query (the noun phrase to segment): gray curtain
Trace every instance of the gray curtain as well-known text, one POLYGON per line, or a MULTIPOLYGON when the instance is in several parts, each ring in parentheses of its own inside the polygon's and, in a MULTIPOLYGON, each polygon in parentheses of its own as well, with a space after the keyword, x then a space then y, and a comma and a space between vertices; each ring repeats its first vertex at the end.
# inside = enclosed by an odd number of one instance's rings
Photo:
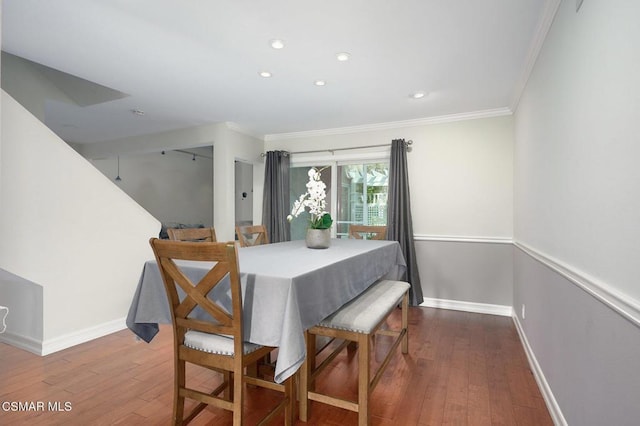
POLYGON ((266 156, 263 200, 263 218, 262 222, 266 227, 269 239, 272 243, 290 240, 290 226, 286 218, 290 212, 289 199, 289 192, 290 184, 289 179, 290 161, 288 152, 284 151, 267 151, 266 156))
POLYGON ((407 264, 406 281, 410 283, 410 303, 415 306, 423 303, 423 296, 417 264, 413 232, 407 162, 407 150, 408 146, 404 139, 397 139, 392 141, 389 173, 388 202, 388 226, 387 239, 399 242, 407 264))

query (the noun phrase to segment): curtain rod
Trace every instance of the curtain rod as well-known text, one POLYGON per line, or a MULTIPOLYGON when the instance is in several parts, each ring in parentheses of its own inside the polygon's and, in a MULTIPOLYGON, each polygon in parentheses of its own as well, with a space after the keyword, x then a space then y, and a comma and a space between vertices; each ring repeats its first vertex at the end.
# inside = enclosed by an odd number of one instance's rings
MULTIPOLYGON (((295 154, 304 154, 324 152, 328 152, 332 154, 336 151, 363 149, 379 147, 386 147, 391 146, 388 144, 380 144, 376 145, 370 145, 357 147, 339 148, 332 149, 312 150, 307 151, 285 152, 285 156, 295 154)), ((411 140, 404 142, 410 146, 414 142, 411 140)), ((262 153, 260 157, 265 157, 267 153, 262 153)))

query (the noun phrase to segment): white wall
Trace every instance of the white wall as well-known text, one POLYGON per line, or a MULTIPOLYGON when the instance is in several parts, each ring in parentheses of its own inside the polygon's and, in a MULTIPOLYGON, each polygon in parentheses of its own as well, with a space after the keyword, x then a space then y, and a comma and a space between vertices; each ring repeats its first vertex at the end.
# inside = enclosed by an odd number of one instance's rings
POLYGON ((235 161, 240 160, 254 165, 254 196, 254 201, 253 214, 255 223, 261 223, 262 201, 262 192, 264 176, 264 162, 260 155, 263 151, 263 142, 255 137, 239 132, 226 123, 218 123, 197 127, 170 131, 93 144, 84 144, 77 147, 78 151, 86 158, 98 158, 145 152, 159 152, 165 149, 185 149, 213 145, 214 169, 214 193, 213 214, 217 237, 221 241, 235 239, 235 200, 234 195, 235 161))
MULTIPOLYGON (((468 302, 489 305, 500 305, 498 313, 509 314, 512 297, 512 251, 509 245, 513 234, 513 119, 510 115, 453 121, 448 117, 428 124, 355 132, 350 131, 314 132, 269 137, 265 143, 265 150, 285 149, 291 152, 390 144, 392 139, 402 138, 413 141, 412 148, 408 155, 409 180, 418 262, 423 290, 427 305, 438 305, 440 299, 447 299, 447 306, 455 308, 457 302, 468 302), (439 256, 446 251, 447 256, 439 256)), ((357 156, 359 151, 340 151, 341 155, 357 156)), ((459 303, 460 308, 471 310, 475 309, 467 303, 459 303)))
POLYGON ((300 151, 385 144, 390 144, 392 139, 414 140, 408 158, 409 176, 415 235, 473 237, 511 238, 513 230, 512 210, 513 198, 513 125, 511 116, 498 117, 439 123, 427 125, 354 133, 269 140, 265 144, 265 150, 284 149, 290 151, 300 151))
POLYGON ((76 103, 40 73, 31 63, 17 56, 2 52, 2 74, 1 78, 2 84, 2 88, 41 121, 45 123, 45 103, 53 101, 58 102, 63 102, 72 105, 76 103))
POLYGON ((593 425, 611 424, 628 425, 637 424, 640 413, 637 397, 640 392, 640 291, 637 262, 640 257, 640 169, 637 164, 640 153, 640 50, 637 45, 640 40, 640 2, 623 0, 585 0, 578 14, 572 1, 561 3, 515 114, 515 223, 514 306, 518 314, 517 321, 558 424, 593 425), (523 304, 527 308, 524 318, 520 310, 523 304))
POLYGON ((640 258, 640 170, 638 166, 640 123, 640 48, 639 2, 620 0, 587 0, 577 14, 571 2, 562 4, 517 110, 516 225, 517 240, 549 256, 567 264, 581 273, 640 301, 637 265, 629 260, 640 258))
POLYGON ((201 224, 208 227, 213 225, 213 147, 202 148, 190 148, 188 152, 196 153, 195 162, 192 156, 181 152, 166 150, 164 155, 160 152, 121 155, 119 159, 121 181, 114 180, 118 172, 118 157, 90 160, 100 171, 163 224, 201 224))
POLYGON ((157 234, 160 224, 83 158, 54 134, 6 93, 2 91, 2 117, 0 231, 3 238, 0 248, 0 268, 23 279, 41 286, 43 290, 43 324, 41 352, 46 353, 122 328, 144 261, 153 256, 147 238, 157 234))

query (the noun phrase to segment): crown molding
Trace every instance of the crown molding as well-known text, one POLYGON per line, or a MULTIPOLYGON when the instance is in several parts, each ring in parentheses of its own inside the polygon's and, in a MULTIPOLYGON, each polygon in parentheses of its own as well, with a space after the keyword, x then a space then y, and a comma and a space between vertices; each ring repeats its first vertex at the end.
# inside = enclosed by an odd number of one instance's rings
POLYGON ((561 0, 547 0, 545 5, 544 12, 540 20, 526 58, 525 66, 519 79, 514 88, 514 95, 510 104, 510 110, 515 112, 538 57, 541 51, 548 33, 561 3, 561 0))
POLYGON ((269 141, 286 140, 290 139, 336 135, 358 133, 372 131, 376 131, 436 124, 502 116, 512 115, 512 110, 508 108, 499 108, 470 112, 431 117, 398 121, 382 123, 328 129, 265 135, 264 140, 269 141))
POLYGON ((248 136, 255 138, 259 140, 264 141, 264 135, 260 135, 253 132, 245 128, 234 122, 230 122, 226 121, 228 122, 224 122, 225 126, 229 129, 245 135, 248 136))

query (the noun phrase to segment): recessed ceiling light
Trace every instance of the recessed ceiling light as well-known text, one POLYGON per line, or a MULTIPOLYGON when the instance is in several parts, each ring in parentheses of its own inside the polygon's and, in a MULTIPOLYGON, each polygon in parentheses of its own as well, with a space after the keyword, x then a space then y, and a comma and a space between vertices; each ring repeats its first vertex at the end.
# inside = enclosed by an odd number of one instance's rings
POLYGON ((410 95, 410 97, 414 99, 419 99, 425 97, 425 93, 423 92, 416 92, 410 95))
POLYGON ((281 49, 284 47, 284 43, 282 40, 278 39, 274 39, 270 41, 270 43, 271 47, 275 49, 281 49))
POLYGON ((259 74, 261 77, 268 78, 272 76, 271 72, 266 71, 263 71, 259 72, 259 74))
POLYGON ((323 80, 317 80, 313 83, 317 86, 322 86, 326 85, 326 82, 323 80))
POLYGON ((340 61, 345 62, 343 61, 348 61, 350 57, 350 54, 346 52, 339 52, 341 53, 337 53, 336 56, 337 60, 340 61))

